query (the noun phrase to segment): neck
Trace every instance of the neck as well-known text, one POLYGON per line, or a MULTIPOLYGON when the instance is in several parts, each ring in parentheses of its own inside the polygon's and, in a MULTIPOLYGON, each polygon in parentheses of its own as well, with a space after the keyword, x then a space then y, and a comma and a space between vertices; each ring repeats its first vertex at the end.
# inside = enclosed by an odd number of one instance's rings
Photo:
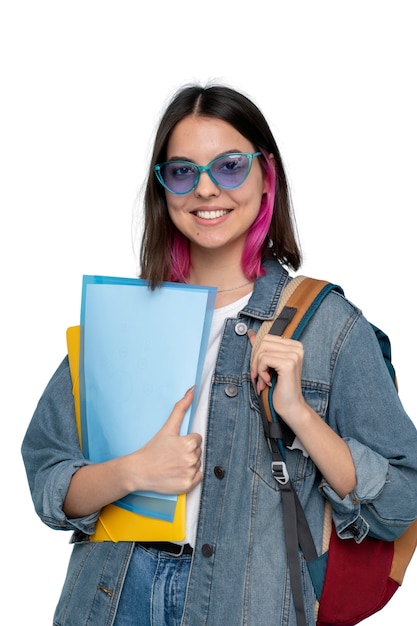
POLYGON ((191 269, 190 274, 186 282, 192 284, 209 286, 213 286, 217 288, 216 304, 216 308, 222 307, 239 299, 252 290, 254 281, 249 280, 243 273, 240 267, 231 270, 230 267, 221 267, 216 269, 210 268, 205 268, 198 272, 195 268, 191 269))
POLYGON ((219 308, 225 306, 234 302, 238 300, 252 291, 254 285, 253 281, 250 281, 236 288, 232 288, 223 290, 221 289, 217 292, 215 308, 219 308))
POLYGON ((242 269, 241 261, 242 251, 240 246, 235 245, 213 249, 202 248, 192 245, 190 250, 191 262, 190 273, 186 282, 197 284, 216 286, 219 292, 234 290, 249 282, 242 269))
POLYGON ((218 293, 228 292, 233 291, 240 290, 248 286, 253 284, 253 281, 246 281, 246 282, 240 285, 233 287, 218 289, 218 293))
POLYGON ((244 274, 240 267, 238 271, 231 271, 230 268, 225 267, 216 272, 213 268, 202 271, 196 271, 193 267, 191 270, 186 282, 192 284, 212 286, 217 288, 218 293, 222 293, 236 291, 247 287, 253 284, 253 281, 248 279, 244 274))

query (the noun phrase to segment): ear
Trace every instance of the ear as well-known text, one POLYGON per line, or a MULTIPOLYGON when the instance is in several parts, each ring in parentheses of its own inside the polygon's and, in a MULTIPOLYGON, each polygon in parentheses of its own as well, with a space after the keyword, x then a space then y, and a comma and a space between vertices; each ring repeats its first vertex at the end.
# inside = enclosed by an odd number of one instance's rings
MULTIPOLYGON (((268 192, 269 191, 269 187, 268 183, 267 178, 264 173, 263 191, 261 192, 264 194, 268 192)), ((268 157, 270 161, 274 161, 274 157, 273 153, 269 153, 268 157)))

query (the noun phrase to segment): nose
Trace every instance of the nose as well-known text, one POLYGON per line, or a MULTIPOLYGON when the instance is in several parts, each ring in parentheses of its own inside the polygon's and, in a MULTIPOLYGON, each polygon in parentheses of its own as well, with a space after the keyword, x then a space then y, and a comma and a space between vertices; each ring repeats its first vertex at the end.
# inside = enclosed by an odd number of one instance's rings
POLYGON ((213 182, 207 171, 202 171, 200 174, 199 180, 194 190, 195 195, 199 197, 205 197, 218 196, 220 192, 220 188, 213 182))

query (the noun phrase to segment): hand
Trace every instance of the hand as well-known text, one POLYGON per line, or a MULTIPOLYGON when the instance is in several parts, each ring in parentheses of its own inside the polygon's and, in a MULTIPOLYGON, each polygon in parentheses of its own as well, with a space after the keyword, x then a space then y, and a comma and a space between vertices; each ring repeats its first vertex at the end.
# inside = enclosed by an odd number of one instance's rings
MULTIPOLYGON (((272 398, 274 409, 298 437, 302 445, 325 478, 342 499, 353 490, 356 484, 356 470, 347 444, 307 403, 302 395, 301 378, 304 353, 302 344, 298 341, 267 334, 262 340, 252 357, 251 375, 259 394, 271 381, 271 369, 276 371, 277 379, 272 398)), ((252 346, 257 334, 249 329, 248 336, 252 346)))
POLYGON ((63 506, 64 511, 68 518, 77 518, 89 515, 132 492, 139 490, 170 494, 188 493, 202 480, 201 465, 201 436, 195 433, 184 436, 179 435, 180 429, 185 413, 192 403, 194 390, 189 390, 182 399, 177 402, 167 421, 157 434, 144 446, 135 452, 100 463, 83 465, 72 477, 63 506))
POLYGON ((203 476, 201 471, 202 439, 198 433, 191 433, 184 436, 180 436, 180 428, 186 412, 193 400, 194 390, 191 389, 176 403, 172 412, 163 427, 157 432, 155 436, 140 449, 129 455, 129 464, 135 486, 131 491, 140 490, 154 491, 158 493, 173 494, 188 493, 202 480, 203 476))
MULTIPOLYGON (((277 380, 272 397, 274 409, 289 425, 296 420, 301 410, 306 404, 302 394, 301 383, 301 375, 304 355, 303 346, 301 342, 273 335, 267 334, 260 343, 256 351, 252 356, 251 377, 255 384, 258 394, 271 384, 271 369, 277 373, 277 380)), ((255 331, 249 330, 248 336, 252 346, 256 337, 255 331)))

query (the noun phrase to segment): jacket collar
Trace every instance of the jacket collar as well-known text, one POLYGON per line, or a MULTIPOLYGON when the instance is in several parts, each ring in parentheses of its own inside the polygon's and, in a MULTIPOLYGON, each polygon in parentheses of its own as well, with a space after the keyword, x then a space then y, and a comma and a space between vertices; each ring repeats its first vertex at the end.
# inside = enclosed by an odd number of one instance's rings
POLYGON ((253 293, 248 303, 240 313, 262 320, 272 319, 273 317, 282 291, 289 279, 288 271, 276 260, 267 260, 263 263, 264 275, 259 278, 255 281, 253 293))

